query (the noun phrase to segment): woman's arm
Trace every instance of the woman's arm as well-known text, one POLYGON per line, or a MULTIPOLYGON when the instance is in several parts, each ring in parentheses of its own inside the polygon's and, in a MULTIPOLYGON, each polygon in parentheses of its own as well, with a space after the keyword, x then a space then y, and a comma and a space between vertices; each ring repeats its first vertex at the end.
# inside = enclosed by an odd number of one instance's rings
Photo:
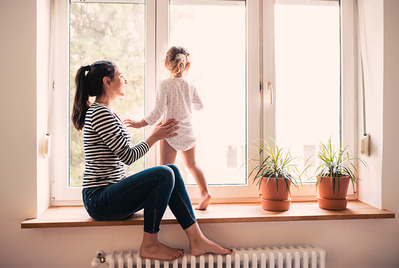
POLYGON ((124 136, 117 119, 112 113, 111 111, 105 108, 93 110, 92 119, 92 124, 93 130, 97 132, 107 146, 124 164, 129 165, 137 160, 147 153, 149 149, 149 145, 144 142, 138 144, 130 148, 128 139, 124 136))
POLYGON ((149 148, 159 140, 177 135, 174 131, 178 129, 177 122, 172 119, 169 120, 163 124, 158 124, 145 142, 142 142, 132 147, 129 146, 128 139, 124 136, 116 118, 109 110, 104 108, 105 109, 98 109, 93 112, 92 119, 92 124, 93 128, 101 137, 104 142, 114 154, 115 153, 124 164, 129 165, 136 161, 148 152, 149 148))
POLYGON ((166 138, 171 137, 178 135, 178 134, 173 132, 180 128, 177 126, 178 122, 173 119, 169 119, 164 123, 159 122, 155 128, 154 129, 151 135, 147 138, 146 142, 150 148, 154 144, 159 140, 166 138))

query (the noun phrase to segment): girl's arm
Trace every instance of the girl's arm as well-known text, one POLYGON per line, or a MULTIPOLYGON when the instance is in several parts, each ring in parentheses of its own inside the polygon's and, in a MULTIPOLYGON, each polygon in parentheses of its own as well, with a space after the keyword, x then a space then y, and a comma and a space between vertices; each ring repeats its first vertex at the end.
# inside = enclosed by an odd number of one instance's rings
POLYGON ((143 119, 148 125, 152 125, 158 121, 161 117, 166 109, 167 101, 167 96, 166 87, 165 87, 161 84, 158 91, 157 90, 155 106, 153 110, 147 115, 143 119))
POLYGON ((148 125, 148 123, 143 119, 140 121, 135 121, 130 119, 126 119, 125 118, 124 123, 127 127, 140 128, 144 127, 148 125))
POLYGON ((156 100, 154 109, 140 121, 136 121, 128 119, 124 120, 124 122, 127 127, 140 128, 144 127, 148 125, 152 125, 160 119, 166 108, 167 97, 166 94, 165 90, 161 86, 156 95, 156 100))
POLYGON ((198 92, 198 91, 195 85, 193 85, 194 91, 193 97, 192 101, 194 105, 194 109, 197 110, 202 110, 203 108, 203 104, 198 92))

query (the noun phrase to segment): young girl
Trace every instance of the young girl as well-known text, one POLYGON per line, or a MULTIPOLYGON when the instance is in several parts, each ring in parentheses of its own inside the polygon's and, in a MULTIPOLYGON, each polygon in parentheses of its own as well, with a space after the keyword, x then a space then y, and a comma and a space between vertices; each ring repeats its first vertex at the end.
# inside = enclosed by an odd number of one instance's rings
POLYGON ((152 111, 140 121, 125 120, 125 124, 130 127, 139 128, 149 125, 153 125, 156 122, 163 116, 162 121, 170 119, 174 119, 179 122, 179 129, 176 131, 179 135, 172 137, 166 138, 160 142, 161 160, 161 165, 174 164, 176 159, 177 151, 181 151, 184 162, 196 181, 200 191, 201 197, 197 210, 205 210, 208 206, 211 199, 211 195, 208 189, 204 174, 196 162, 195 157, 195 150, 196 138, 194 134, 192 122, 192 109, 201 110, 203 105, 195 86, 184 78, 184 74, 189 70, 191 62, 189 53, 185 48, 172 46, 167 52, 165 62, 165 66, 170 74, 170 78, 162 81, 157 92, 155 107, 152 111))

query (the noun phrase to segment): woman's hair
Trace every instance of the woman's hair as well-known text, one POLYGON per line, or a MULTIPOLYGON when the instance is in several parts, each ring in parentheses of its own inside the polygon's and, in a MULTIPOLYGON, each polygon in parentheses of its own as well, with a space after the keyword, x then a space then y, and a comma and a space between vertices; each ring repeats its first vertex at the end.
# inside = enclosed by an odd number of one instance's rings
POLYGON ((175 76, 179 74, 186 69, 187 65, 191 62, 190 57, 190 55, 186 48, 173 46, 167 51, 166 56, 165 62, 167 68, 173 76, 175 76))
POLYGON ((72 114, 72 120, 73 124, 77 130, 81 130, 84 126, 85 116, 87 111, 90 106, 89 97, 94 96, 99 96, 103 94, 103 78, 108 77, 113 81, 117 67, 115 63, 111 61, 98 61, 90 65, 80 67, 76 74, 75 78, 76 90, 72 114))

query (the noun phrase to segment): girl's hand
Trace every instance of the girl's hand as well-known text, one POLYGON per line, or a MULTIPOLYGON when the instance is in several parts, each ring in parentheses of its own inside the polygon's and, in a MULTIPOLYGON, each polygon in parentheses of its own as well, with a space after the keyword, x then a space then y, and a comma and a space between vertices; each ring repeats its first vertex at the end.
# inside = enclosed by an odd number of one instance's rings
POLYGON ((124 123, 127 127, 140 128, 145 126, 148 125, 146 121, 144 120, 139 121, 135 121, 130 119, 126 119, 125 118, 124 123))
POLYGON ((173 119, 169 119, 169 120, 163 123, 161 122, 158 123, 151 134, 146 141, 146 142, 149 146, 150 147, 158 141, 165 138, 172 137, 178 135, 178 134, 173 132, 180 128, 177 126, 178 122, 177 121, 173 119))

